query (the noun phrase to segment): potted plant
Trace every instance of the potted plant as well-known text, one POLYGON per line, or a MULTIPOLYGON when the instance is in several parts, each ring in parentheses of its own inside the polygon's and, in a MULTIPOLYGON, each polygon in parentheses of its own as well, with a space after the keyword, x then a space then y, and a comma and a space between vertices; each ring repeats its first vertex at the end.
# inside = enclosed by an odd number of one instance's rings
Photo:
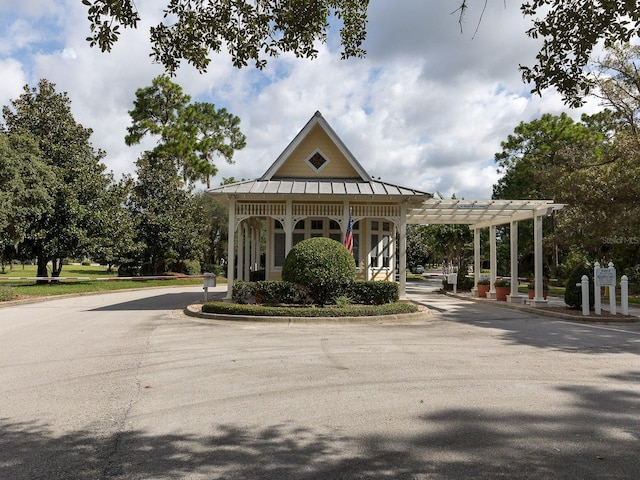
MULTIPOLYGON (((534 282, 530 282, 529 284, 528 282, 528 298, 530 299, 534 299, 535 297, 535 284, 534 282)), ((548 284, 545 282, 543 282, 543 297, 546 301, 547 298, 548 290, 548 284)))
POLYGON ((508 280, 500 279, 501 280, 496 280, 495 284, 496 300, 501 301, 506 301, 506 296, 510 294, 510 283, 508 280))
POLYGON ((482 298, 486 298, 486 295, 490 289, 490 281, 487 279, 482 279, 478 281, 477 287, 478 297, 482 298))

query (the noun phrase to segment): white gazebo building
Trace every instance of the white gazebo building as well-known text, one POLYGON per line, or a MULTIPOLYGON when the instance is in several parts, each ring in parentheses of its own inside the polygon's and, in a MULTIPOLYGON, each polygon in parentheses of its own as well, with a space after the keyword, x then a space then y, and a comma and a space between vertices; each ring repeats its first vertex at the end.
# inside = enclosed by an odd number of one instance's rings
MULTIPOLYGON (((316 113, 259 179, 220 186, 209 191, 211 195, 226 202, 229 210, 228 261, 228 300, 235 279, 248 281, 252 270, 264 269, 266 280, 278 280, 287 254, 293 245, 307 238, 322 236, 343 242, 350 213, 353 221, 353 252, 359 279, 399 281, 400 298, 406 297, 406 224, 467 224, 474 230, 474 283, 477 291, 480 269, 480 232, 483 227, 490 229, 490 297, 495 296, 496 264, 496 226, 504 224, 511 225, 511 279, 518 276, 517 230, 519 221, 534 219, 535 283, 535 297, 531 305, 543 305, 542 236, 542 219, 564 206, 545 200, 437 200, 432 194, 384 182, 371 177, 344 144, 320 113, 316 113), (266 236, 264 243, 260 237, 265 230, 266 236)), ((510 301, 521 302, 516 282, 512 282, 510 301)))

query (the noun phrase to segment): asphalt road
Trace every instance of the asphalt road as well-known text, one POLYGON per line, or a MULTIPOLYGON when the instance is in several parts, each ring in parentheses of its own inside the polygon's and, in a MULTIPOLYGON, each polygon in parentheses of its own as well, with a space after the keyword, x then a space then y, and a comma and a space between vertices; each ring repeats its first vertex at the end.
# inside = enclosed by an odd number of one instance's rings
POLYGON ((179 309, 202 295, 200 287, 114 293, 0 308, 0 479, 450 479, 467 478, 482 479, 637 479, 640 475, 640 331, 638 326, 590 326, 565 322, 435 295, 410 283, 409 295, 432 308, 434 315, 409 325, 270 325, 227 323, 200 323, 184 316, 179 309))

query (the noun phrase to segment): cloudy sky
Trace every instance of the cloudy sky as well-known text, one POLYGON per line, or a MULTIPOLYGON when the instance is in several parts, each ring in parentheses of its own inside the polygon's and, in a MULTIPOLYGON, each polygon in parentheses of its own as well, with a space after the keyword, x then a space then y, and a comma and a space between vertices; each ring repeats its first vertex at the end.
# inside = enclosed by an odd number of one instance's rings
MULTIPOLYGON (((427 191, 473 199, 489 198, 497 176, 493 157, 501 143, 520 121, 529 121, 545 113, 568 111, 554 91, 546 91, 542 98, 530 95, 518 72, 518 64, 533 64, 537 43, 523 34, 530 24, 520 15, 519 2, 490 1, 478 27, 483 1, 472 1, 461 32, 457 14, 452 14, 460 0, 374 0, 370 4, 366 59, 341 60, 334 32, 316 60, 296 59, 288 54, 271 60, 265 70, 234 69, 226 55, 214 56, 207 74, 201 74, 185 64, 174 79, 194 100, 211 102, 239 116, 248 147, 236 153, 234 165, 217 162, 220 172, 211 185, 218 185, 223 177, 256 178, 269 166, 318 109, 369 173, 385 181, 427 191)), ((93 145, 107 152, 105 163, 115 174, 133 173, 135 160, 146 145, 127 147, 123 142, 136 89, 150 85, 152 79, 163 72, 160 66, 151 64, 148 28, 161 20, 161 7, 167 0, 136 0, 142 20, 137 30, 126 30, 109 55, 87 45, 89 26, 82 0, 0 0, 0 105, 6 105, 21 94, 23 85, 35 86, 41 77, 57 84, 57 90, 68 92, 76 120, 94 130, 93 145)), ((600 108, 593 102, 583 110, 568 112, 574 117, 600 108)))

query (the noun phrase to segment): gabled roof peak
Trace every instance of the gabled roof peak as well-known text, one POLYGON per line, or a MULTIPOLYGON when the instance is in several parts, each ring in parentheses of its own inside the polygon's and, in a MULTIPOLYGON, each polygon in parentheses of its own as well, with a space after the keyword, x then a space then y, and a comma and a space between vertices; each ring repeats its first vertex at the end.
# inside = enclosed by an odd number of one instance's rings
POLYGON ((264 174, 259 180, 271 180, 273 177, 296 149, 316 126, 322 128, 327 135, 346 159, 353 169, 363 181, 370 181, 371 177, 364 169, 325 119, 318 109, 307 123, 264 174))

